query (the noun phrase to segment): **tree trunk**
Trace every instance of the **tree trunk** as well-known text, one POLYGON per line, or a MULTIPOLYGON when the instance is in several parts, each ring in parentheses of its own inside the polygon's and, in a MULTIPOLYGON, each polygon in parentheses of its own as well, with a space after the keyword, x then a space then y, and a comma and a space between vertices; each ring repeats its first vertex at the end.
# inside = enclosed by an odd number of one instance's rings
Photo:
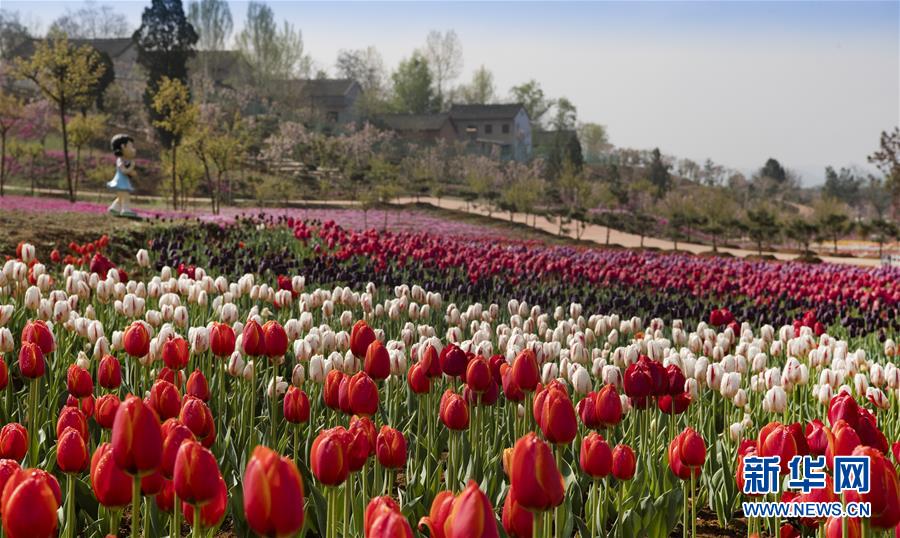
POLYGON ((837 245, 838 237, 836 233, 833 237, 833 242, 834 254, 837 254, 838 252, 838 247, 837 245))
POLYGON ((644 247, 644 234, 643 229, 640 234, 640 248, 643 249, 644 247))
POLYGON ((216 213, 215 202, 215 191, 208 165, 205 159, 201 159, 204 169, 204 173, 206 177, 207 183, 210 193, 211 209, 214 215, 216 213))
POLYGON ((713 240, 713 252, 718 252, 717 247, 717 235, 714 234, 712 238, 713 240))
POLYGON ((36 157, 33 153, 31 159, 30 171, 31 191, 31 195, 35 197, 35 167, 36 157))
POLYGON ((69 197, 70 202, 74 203, 76 199, 71 169, 71 165, 68 150, 68 136, 65 118, 65 107, 64 103, 60 103, 60 110, 61 128, 63 144, 64 159, 69 197))
POLYGON ((5 174, 6 141, 6 132, 4 129, 0 135, 0 196, 4 196, 5 174))
POLYGON ((758 254, 761 258, 762 256, 762 243, 760 240, 757 244, 758 248, 758 254))
POLYGON ((172 172, 171 176, 172 186, 172 192, 173 210, 177 210, 177 204, 178 200, 177 195, 177 183, 176 170, 177 160, 176 162, 177 154, 177 145, 173 140, 172 147, 172 172))
POLYGON ((609 225, 607 225, 606 228, 606 245, 608 246, 610 243, 610 230, 611 232, 609 225))
POLYGON ((678 241, 676 236, 674 239, 673 237, 674 249, 677 253, 678 249, 678 241))
POLYGON ((76 147, 75 175, 74 181, 75 185, 75 192, 77 193, 79 189, 80 178, 81 172, 81 147, 80 145, 76 147))

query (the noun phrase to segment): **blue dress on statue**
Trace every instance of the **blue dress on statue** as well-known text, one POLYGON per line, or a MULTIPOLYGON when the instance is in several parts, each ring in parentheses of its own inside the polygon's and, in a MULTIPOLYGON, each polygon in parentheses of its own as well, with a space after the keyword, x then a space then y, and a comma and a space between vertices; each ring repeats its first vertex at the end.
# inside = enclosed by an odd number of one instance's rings
POLYGON ((131 164, 120 157, 116 161, 116 173, 113 179, 107 183, 107 187, 111 189, 123 191, 133 192, 133 188, 128 175, 122 170, 128 167, 131 164))

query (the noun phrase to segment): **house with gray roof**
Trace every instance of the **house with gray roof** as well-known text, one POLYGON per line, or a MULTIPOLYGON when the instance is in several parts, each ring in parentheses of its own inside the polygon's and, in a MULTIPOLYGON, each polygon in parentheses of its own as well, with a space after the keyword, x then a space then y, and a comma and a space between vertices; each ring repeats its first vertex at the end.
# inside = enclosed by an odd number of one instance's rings
POLYGON ((449 142, 460 141, 465 142, 471 151, 488 155, 495 155, 504 160, 526 161, 532 157, 532 142, 531 123, 522 104, 483 104, 475 105, 453 104, 447 112, 430 114, 396 114, 384 115, 376 119, 376 123, 383 128, 395 131, 401 139, 417 143, 434 143, 441 139, 449 142))

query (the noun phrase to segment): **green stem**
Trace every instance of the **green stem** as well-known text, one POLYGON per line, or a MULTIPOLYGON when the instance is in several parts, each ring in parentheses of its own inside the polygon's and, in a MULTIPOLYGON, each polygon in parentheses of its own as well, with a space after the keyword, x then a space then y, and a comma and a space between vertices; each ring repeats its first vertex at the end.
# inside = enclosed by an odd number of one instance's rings
POLYGON ((201 509, 199 503, 193 506, 194 521, 193 530, 193 538, 200 538, 201 536, 202 523, 201 518, 201 509))
POLYGON ((141 499, 141 478, 136 474, 133 478, 132 499, 131 530, 131 534, 132 538, 137 538, 139 535, 139 526, 140 514, 139 514, 141 499))
POLYGON ((695 474, 691 471, 691 517, 692 537, 696 538, 696 509, 695 488, 695 484, 696 478, 695 474))
POLYGON ((67 480, 66 519, 67 536, 74 538, 77 532, 77 523, 75 517, 76 511, 75 513, 74 493, 75 489, 74 484, 74 477, 70 472, 67 476, 67 480))
POLYGON ((181 534, 181 529, 180 512, 181 502, 177 494, 173 494, 173 512, 172 525, 170 531, 170 538, 180 538, 181 534))

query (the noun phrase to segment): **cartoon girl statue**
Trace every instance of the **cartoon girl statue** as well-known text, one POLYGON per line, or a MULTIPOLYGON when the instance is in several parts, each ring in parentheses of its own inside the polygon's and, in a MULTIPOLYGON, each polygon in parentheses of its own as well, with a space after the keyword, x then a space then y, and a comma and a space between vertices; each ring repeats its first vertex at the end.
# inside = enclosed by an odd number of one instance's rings
POLYGON ((131 183, 131 178, 134 173, 134 159, 136 155, 133 138, 126 134, 116 134, 111 140, 111 148, 116 158, 116 173, 113 179, 107 183, 107 187, 117 192, 117 197, 109 208, 109 212, 121 216, 136 217, 137 215, 128 207, 130 194, 134 190, 131 183))

